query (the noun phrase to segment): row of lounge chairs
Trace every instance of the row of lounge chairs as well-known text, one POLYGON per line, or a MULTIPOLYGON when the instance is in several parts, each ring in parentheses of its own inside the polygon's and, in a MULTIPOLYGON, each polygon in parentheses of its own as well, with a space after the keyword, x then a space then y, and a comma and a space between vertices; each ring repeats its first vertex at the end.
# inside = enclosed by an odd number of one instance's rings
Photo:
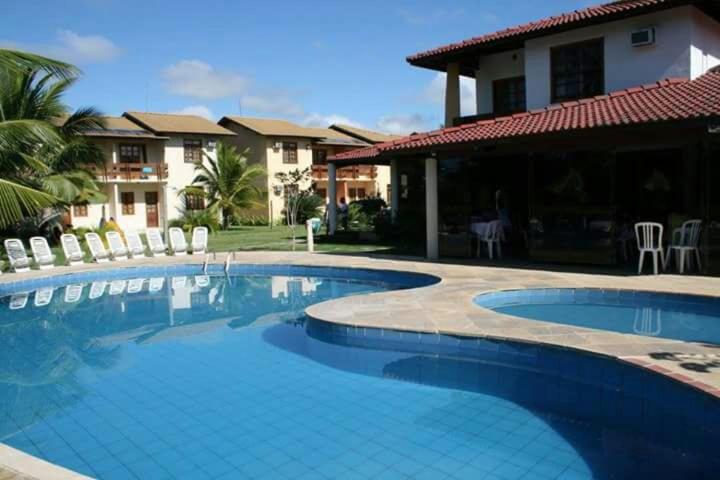
MULTIPOLYGON (((128 232, 125 236, 125 241, 119 232, 109 230, 105 235, 108 246, 107 250, 99 234, 92 232, 85 234, 85 239, 94 262, 100 263, 126 260, 130 258, 141 258, 146 256, 146 249, 138 232, 128 232)), ((152 256, 165 256, 168 252, 173 255, 202 254, 207 253, 208 231, 207 227, 195 227, 193 231, 190 249, 181 228, 173 227, 168 230, 170 247, 166 246, 159 228, 147 228, 146 233, 148 248, 152 256)), ((30 270, 32 263, 21 240, 17 239, 6 239, 4 243, 12 271, 23 272, 30 270)), ((37 267, 42 270, 54 268, 56 257, 52 252, 47 241, 44 237, 37 236, 30 238, 30 245, 34 262, 37 267)), ((66 260, 66 264, 70 266, 83 264, 85 255, 75 234, 68 233, 61 236, 61 243, 66 260)))

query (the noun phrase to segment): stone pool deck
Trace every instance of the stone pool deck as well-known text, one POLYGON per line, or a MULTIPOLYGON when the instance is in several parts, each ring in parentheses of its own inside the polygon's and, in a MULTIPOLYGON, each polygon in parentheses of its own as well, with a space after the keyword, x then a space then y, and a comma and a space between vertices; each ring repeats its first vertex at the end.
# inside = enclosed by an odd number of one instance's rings
MULTIPOLYGON (((355 328, 380 328, 510 340, 558 346, 615 358, 668 376, 720 398, 720 346, 602 331, 511 317, 482 308, 472 302, 478 294, 492 291, 531 288, 580 288, 621 289, 704 295, 720 297, 720 278, 672 275, 648 276, 623 276, 559 272, 536 270, 426 262, 418 259, 392 259, 355 256, 282 252, 238 252, 234 262, 249 264, 279 264, 380 269, 430 274, 440 278, 441 282, 428 287, 343 298, 314 305, 307 309, 307 314, 314 318, 355 328)), ((86 478, 29 456, 0 444, 0 479, 86 478)), ((160 266, 178 263, 202 263, 205 258, 198 256, 150 258, 110 264, 58 267, 53 270, 0 275, 0 284, 67 273, 137 266, 160 266)), ((223 263, 226 254, 218 254, 213 263, 223 263)))

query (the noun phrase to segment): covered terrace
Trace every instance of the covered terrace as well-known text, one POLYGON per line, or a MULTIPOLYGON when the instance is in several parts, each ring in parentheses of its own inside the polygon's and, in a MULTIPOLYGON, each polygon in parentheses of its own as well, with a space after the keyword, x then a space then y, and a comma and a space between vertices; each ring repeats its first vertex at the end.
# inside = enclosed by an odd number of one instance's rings
MULTIPOLYGON (((704 272, 720 273, 720 163, 716 160, 720 152, 720 72, 713 71, 695 80, 673 79, 592 98, 552 105, 546 108, 410 136, 329 158, 329 187, 331 199, 336 185, 336 167, 359 164, 391 165, 393 219, 419 211, 425 219, 426 253, 429 260, 445 256, 473 256, 477 248, 469 226, 478 219, 490 218, 502 208, 509 219, 505 246, 512 254, 534 260, 603 264, 627 262, 633 251, 632 227, 636 221, 654 221, 665 225, 666 234, 688 218, 703 219, 701 246, 704 272)), ((328 215, 334 233, 336 209, 331 203, 328 215)))

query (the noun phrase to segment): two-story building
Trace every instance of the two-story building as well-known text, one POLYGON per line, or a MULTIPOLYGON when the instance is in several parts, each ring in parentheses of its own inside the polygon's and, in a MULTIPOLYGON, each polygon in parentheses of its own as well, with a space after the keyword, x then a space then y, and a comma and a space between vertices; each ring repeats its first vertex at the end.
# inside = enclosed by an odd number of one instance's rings
POLYGON ((446 72, 445 128, 374 145, 330 158, 330 164, 339 167, 369 163, 391 165, 395 215, 424 215, 427 255, 469 255, 474 252, 471 225, 502 216, 515 253, 539 260, 614 263, 624 260, 633 224, 638 221, 660 221, 669 232, 686 218, 703 219, 702 248, 705 268, 720 269, 720 162, 720 70, 720 2, 709 0, 622 0, 591 7, 468 39, 410 56, 407 60, 412 66, 446 72), (476 115, 461 118, 459 78, 474 78, 477 91, 476 115))
POLYGON ((125 112, 122 117, 106 117, 106 129, 88 132, 87 136, 105 151, 106 162, 104 166, 96 169, 95 174, 103 186, 107 199, 106 203, 75 205, 69 211, 69 222, 76 227, 96 228, 102 219, 114 218, 121 228, 141 231, 149 227, 165 228, 169 220, 179 217, 184 209, 204 209, 204 199, 187 197, 179 194, 183 188, 192 184, 197 163, 207 161, 207 156, 214 157, 216 142, 232 137, 233 133, 204 118, 188 115, 181 115, 139 112, 125 112))
MULTIPOLYGON (((280 222, 285 204, 286 194, 276 177, 277 173, 309 169, 311 174, 306 183, 296 187, 302 189, 312 188, 329 203, 327 158, 334 155, 370 146, 373 142, 369 138, 386 140, 393 138, 376 132, 333 125, 329 128, 316 128, 306 127, 284 120, 229 116, 225 116, 217 123, 236 134, 229 141, 242 150, 249 149, 249 162, 263 166, 267 173, 260 186, 268 192, 267 204, 251 213, 266 218, 272 222, 280 222)), ((335 203, 344 198, 349 202, 369 197, 381 197, 388 200, 389 168, 384 166, 364 165, 353 165, 338 170, 335 203)))

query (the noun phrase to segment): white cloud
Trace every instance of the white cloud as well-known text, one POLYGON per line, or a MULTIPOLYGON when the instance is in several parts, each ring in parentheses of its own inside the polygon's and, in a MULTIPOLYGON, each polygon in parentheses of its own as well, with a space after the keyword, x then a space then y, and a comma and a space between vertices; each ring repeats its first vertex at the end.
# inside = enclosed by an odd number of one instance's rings
POLYGON ((175 114, 194 115, 206 118, 209 120, 214 121, 215 117, 214 113, 207 107, 203 105, 191 105, 175 111, 169 112, 175 114))
POLYGON ((100 35, 82 35, 69 30, 59 30, 56 35, 56 42, 51 44, 25 44, 13 42, 0 42, 4 46, 37 53, 76 64, 83 64, 107 62, 114 59, 122 53, 122 49, 105 37, 100 35))
POLYGON ((266 92, 253 94, 249 94, 242 96, 241 101, 242 108, 265 113, 276 115, 297 117, 304 115, 304 109, 292 96, 283 92, 278 91, 274 92, 266 92))
POLYGON ((327 127, 333 124, 341 124, 361 128, 365 128, 362 124, 342 115, 336 114, 323 115, 318 113, 313 113, 306 116, 302 121, 303 124, 310 127, 327 127))
POLYGON ((422 132, 432 129, 429 120, 422 115, 415 113, 417 114, 401 115, 392 115, 381 117, 378 121, 377 125, 378 129, 389 134, 406 135, 415 132, 422 132))
POLYGON ((208 64, 198 60, 183 60, 166 68, 163 72, 163 77, 169 92, 180 95, 202 99, 215 99, 241 95, 247 92, 249 84, 248 79, 241 75, 233 72, 218 71, 208 64))
MULTIPOLYGON (((475 114, 477 109, 476 104, 476 87, 474 79, 466 77, 461 77, 460 82, 461 106, 461 111, 462 115, 470 115, 475 114)), ((446 78, 446 73, 439 72, 433 79, 423 92, 423 98, 431 103, 439 105, 444 105, 446 78)))

